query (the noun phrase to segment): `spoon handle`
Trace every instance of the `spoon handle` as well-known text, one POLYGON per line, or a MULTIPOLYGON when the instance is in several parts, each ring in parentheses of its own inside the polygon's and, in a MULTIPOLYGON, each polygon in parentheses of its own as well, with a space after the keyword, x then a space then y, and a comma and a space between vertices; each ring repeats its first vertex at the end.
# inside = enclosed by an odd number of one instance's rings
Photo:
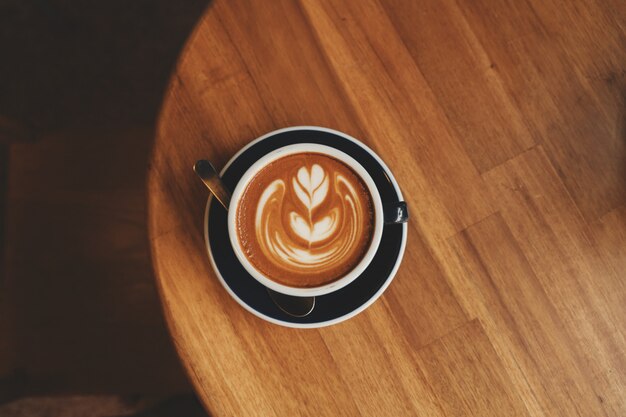
MULTIPOLYGON (((224 207, 228 210, 231 197, 230 193, 222 181, 219 175, 211 163, 206 160, 198 160, 194 165, 193 169, 210 191, 224 207)), ((266 288, 271 299, 279 309, 291 316, 300 318, 306 316, 312 312, 315 306, 315 297, 296 297, 283 294, 274 291, 268 288, 266 288)))
POLYGON ((210 162, 206 160, 198 160, 195 164, 193 168, 196 173, 201 179, 211 192, 224 207, 228 211, 231 196, 229 191, 226 188, 220 178, 216 170, 210 162))

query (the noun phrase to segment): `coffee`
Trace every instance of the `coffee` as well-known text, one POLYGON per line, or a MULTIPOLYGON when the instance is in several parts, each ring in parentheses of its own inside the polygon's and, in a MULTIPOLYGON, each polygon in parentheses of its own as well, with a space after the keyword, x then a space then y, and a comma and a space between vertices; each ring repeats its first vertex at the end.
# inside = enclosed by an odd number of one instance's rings
POLYGON ((303 152, 282 157, 262 168, 249 182, 241 195, 236 210, 236 227, 238 239, 245 256, 254 268, 273 281, 291 287, 309 288, 325 285, 341 278, 352 270, 361 261, 371 244, 375 219, 372 197, 363 180, 348 166, 339 160, 324 154, 311 152, 303 152))

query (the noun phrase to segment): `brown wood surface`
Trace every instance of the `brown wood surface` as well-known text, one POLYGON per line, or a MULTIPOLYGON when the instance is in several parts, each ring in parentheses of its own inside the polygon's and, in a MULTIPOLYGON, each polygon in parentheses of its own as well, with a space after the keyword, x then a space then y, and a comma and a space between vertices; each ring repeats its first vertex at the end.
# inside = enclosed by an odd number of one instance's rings
POLYGON ((621 1, 389 0, 291 0, 271 1, 217 0, 204 16, 181 55, 164 100, 149 173, 149 222, 153 261, 170 330, 185 367, 208 410, 215 416, 263 415, 368 416, 626 416, 626 111, 626 5, 621 1), (407 251, 398 275, 385 294, 368 310, 345 323, 317 330, 288 329, 262 321, 241 308, 220 285, 208 262, 202 230, 207 191, 190 169, 195 159, 208 158, 220 169, 237 150, 263 133, 290 125, 320 125, 340 130, 359 138, 381 155, 398 178, 411 210, 407 251))

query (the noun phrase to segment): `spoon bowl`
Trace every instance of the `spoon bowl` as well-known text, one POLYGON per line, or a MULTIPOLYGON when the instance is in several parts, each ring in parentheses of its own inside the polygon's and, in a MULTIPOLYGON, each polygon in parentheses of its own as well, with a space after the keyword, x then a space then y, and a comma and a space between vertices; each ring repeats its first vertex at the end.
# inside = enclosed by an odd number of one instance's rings
MULTIPOLYGON (((199 160, 194 164, 193 171, 197 174, 208 189, 224 208, 228 211, 231 197, 230 192, 221 179, 217 171, 209 161, 205 160, 199 160)), ((310 314, 313 310, 315 306, 315 297, 299 297, 283 294, 266 287, 267 292, 274 303, 280 310, 293 317, 304 317, 310 314)))

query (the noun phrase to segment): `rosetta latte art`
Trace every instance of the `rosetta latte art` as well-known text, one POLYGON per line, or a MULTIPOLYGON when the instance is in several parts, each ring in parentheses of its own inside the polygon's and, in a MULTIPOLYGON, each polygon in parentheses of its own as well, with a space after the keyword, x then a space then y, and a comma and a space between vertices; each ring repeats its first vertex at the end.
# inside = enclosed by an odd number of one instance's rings
MULTIPOLYGON (((366 249, 371 233, 372 212, 371 199, 362 181, 350 168, 332 158, 321 156, 301 158, 295 163, 285 164, 285 171, 275 169, 275 175, 259 188, 260 193, 254 212, 255 245, 266 262, 259 268, 281 273, 277 280, 296 274, 323 277, 331 281, 339 278, 358 262, 366 249), (268 264, 272 264, 270 268, 262 268, 268 264)), ((281 164, 279 159, 274 165, 281 164)))
POLYGON ((340 262, 351 247, 357 235, 357 220, 362 211, 354 187, 338 174, 331 177, 316 163, 310 170, 305 167, 300 168, 290 184, 286 184, 284 180, 275 180, 264 191, 259 202, 255 219, 257 238, 263 247, 265 254, 271 257, 278 263, 284 263, 299 269, 304 268, 319 268, 340 262), (293 192, 301 203, 301 211, 295 210, 287 213, 287 221, 282 224, 282 228, 274 228, 271 219, 281 217, 282 202, 287 192, 293 192), (327 198, 331 188, 332 181, 332 191, 339 194, 335 204, 322 213, 313 216, 314 211, 327 198))

